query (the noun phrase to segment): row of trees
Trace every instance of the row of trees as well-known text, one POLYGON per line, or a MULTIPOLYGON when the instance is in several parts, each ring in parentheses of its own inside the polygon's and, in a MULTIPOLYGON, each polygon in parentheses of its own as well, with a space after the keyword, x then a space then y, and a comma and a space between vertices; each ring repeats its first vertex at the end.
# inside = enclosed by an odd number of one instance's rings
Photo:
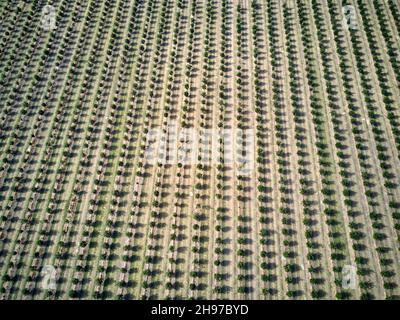
POLYGON ((284 26, 280 22, 279 4, 275 2, 268 4, 268 21, 269 41, 272 71, 272 95, 274 111, 273 119, 274 123, 276 149, 275 153, 279 176, 279 214, 281 218, 280 230, 283 236, 283 244, 282 253, 284 264, 284 270, 286 277, 286 295, 291 298, 302 296, 304 293, 300 283, 299 272, 302 267, 298 264, 299 258, 299 247, 300 241, 298 231, 292 227, 297 224, 294 205, 297 201, 294 191, 295 176, 294 167, 294 147, 289 139, 291 133, 289 128, 290 120, 288 112, 290 103, 289 97, 286 95, 284 83, 285 75, 285 61, 283 45, 278 29, 284 26))
POLYGON ((324 298, 327 294, 325 290, 326 282, 331 281, 328 271, 330 257, 324 246, 325 239, 323 238, 324 230, 324 218, 319 214, 323 208, 319 197, 315 190, 317 183, 320 179, 317 175, 319 169, 315 163, 312 167, 312 163, 317 160, 312 158, 312 154, 318 153, 312 147, 313 144, 310 138, 314 134, 309 125, 311 115, 305 106, 310 101, 306 101, 306 93, 300 88, 304 87, 299 79, 302 75, 300 67, 304 62, 299 58, 299 53, 302 49, 298 47, 296 36, 297 31, 295 21, 294 10, 285 5, 284 10, 284 27, 286 34, 286 47, 288 54, 289 83, 291 91, 291 98, 293 119, 297 151, 298 165, 298 170, 304 218, 303 220, 305 240, 307 249, 308 271, 310 274, 310 281, 312 289, 311 296, 316 299, 324 298))
MULTIPOLYGON (((179 265, 183 262, 179 257, 180 242, 184 237, 182 231, 186 227, 180 223, 185 215, 179 202, 184 190, 177 186, 175 193, 177 202, 172 204, 172 218, 169 212, 164 210, 168 204, 164 201, 167 194, 168 177, 180 179, 185 175, 182 165, 176 172, 176 176, 168 171, 169 165, 162 162, 168 162, 170 154, 176 150, 171 150, 176 141, 172 140, 177 129, 174 125, 178 109, 181 88, 179 84, 183 76, 182 59, 185 46, 185 41, 187 18, 185 10, 187 3, 180 2, 179 9, 172 10, 173 5, 169 4, 170 8, 168 25, 161 27, 169 31, 164 36, 165 46, 167 50, 169 41, 167 36, 172 28, 172 45, 168 57, 171 57, 168 67, 159 71, 168 74, 167 81, 158 81, 156 89, 162 92, 163 86, 166 87, 163 108, 158 111, 162 115, 161 130, 164 134, 165 139, 157 142, 161 143, 157 147, 162 160, 155 169, 155 182, 151 195, 153 199, 150 208, 150 228, 145 250, 145 265, 142 271, 142 286, 141 290, 143 299, 159 297, 153 290, 160 288, 165 289, 165 299, 175 298, 175 291, 183 285, 177 280, 182 274, 179 269, 179 265), (163 240, 166 236, 163 230, 168 224, 167 218, 171 218, 170 223, 171 230, 169 234, 167 254, 166 259, 159 252, 164 249, 163 240), (158 276, 165 273, 165 283, 158 282, 158 276), (162 263, 166 261, 166 269, 162 269, 162 263)), ((154 100, 154 105, 160 104, 159 100, 154 100)))
MULTIPOLYGON (((47 215, 43 231, 36 240, 33 232, 39 223, 38 219, 34 218, 43 187, 46 182, 46 175, 50 167, 49 162, 58 148, 57 141, 62 128, 62 120, 66 113, 63 105, 56 108, 50 103, 56 95, 59 88, 56 86, 61 72, 65 71, 70 55, 57 54, 65 51, 68 46, 74 45, 77 39, 73 37, 71 28, 64 27, 57 33, 51 34, 48 46, 48 52, 42 52, 42 62, 41 77, 36 77, 32 85, 36 84, 39 90, 32 93, 36 98, 30 98, 31 103, 38 108, 28 107, 34 109, 39 109, 39 114, 31 132, 26 136, 29 121, 25 119, 15 131, 19 133, 13 136, 17 145, 21 147, 25 144, 24 137, 28 140, 29 144, 23 156, 11 163, 18 168, 17 174, 13 178, 13 184, 6 209, 9 213, 7 219, 20 213, 19 225, 14 221, 9 219, 11 231, 6 237, 12 239, 12 234, 16 233, 13 240, 3 242, 9 244, 14 257, 8 267, 13 276, 7 278, 3 284, 7 295, 13 290, 19 290, 18 284, 22 286, 19 281, 24 283, 25 279, 17 274, 17 270, 23 267, 29 267, 31 258, 33 266, 28 280, 38 279, 39 259, 45 255, 44 245, 51 227, 51 218, 47 215), (36 178, 29 177, 32 166, 40 162, 40 167, 36 170, 36 178), (34 157, 44 145, 48 151, 42 152, 40 161, 34 162, 34 157), (45 129, 45 124, 53 128, 51 136, 45 129), (52 61, 47 56, 50 52, 57 58, 52 61), (45 76, 49 76, 51 80, 44 86, 45 76), (43 145, 40 141, 47 136, 47 140, 43 145), (26 184, 31 185, 31 190, 26 190, 26 184), (27 245, 33 243, 33 248, 27 249, 27 245), (24 263, 22 259, 28 255, 28 259, 24 263), (41 101, 43 95, 47 102, 41 101), (18 227, 11 226, 13 221, 18 227), (58 49, 56 43, 61 43, 58 49), (55 112, 53 116, 50 111, 55 112), (32 195, 29 199, 28 193, 32 195), (34 258, 29 256, 30 252, 34 258), (20 208, 16 206, 22 204, 20 208)), ((59 15, 59 26, 64 26, 72 19, 74 23, 78 23, 82 16, 83 5, 72 6, 65 8, 65 3, 61 3, 61 9, 65 9, 64 14, 59 15)), ((12 151, 16 149, 7 149, 16 159, 19 154, 12 151)), ((26 114, 22 113, 21 122, 26 114)))
MULTIPOLYGON (((298 19, 300 26, 302 45, 304 52, 306 77, 309 89, 310 111, 315 133, 316 144, 315 145, 320 167, 319 173, 321 177, 321 186, 320 195, 322 198, 324 218, 329 231, 328 235, 332 261, 336 291, 340 295, 348 295, 348 292, 343 293, 341 284, 342 276, 342 268, 345 264, 349 256, 349 250, 347 244, 345 232, 345 223, 340 212, 342 208, 336 184, 335 177, 338 173, 336 168, 334 155, 335 149, 329 148, 330 132, 328 124, 329 119, 327 98, 323 83, 323 76, 320 72, 318 64, 319 58, 317 49, 311 44, 319 38, 313 39, 312 18, 309 9, 305 3, 301 1, 297 1, 298 11, 298 19)), ((313 294, 314 298, 320 298, 324 293, 317 289, 313 294)), ((307 220, 306 223, 312 222, 307 220)))

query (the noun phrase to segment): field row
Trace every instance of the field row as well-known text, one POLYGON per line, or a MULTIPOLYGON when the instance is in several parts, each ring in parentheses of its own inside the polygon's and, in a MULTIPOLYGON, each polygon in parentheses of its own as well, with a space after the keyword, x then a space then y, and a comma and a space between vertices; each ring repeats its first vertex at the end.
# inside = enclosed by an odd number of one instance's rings
POLYGON ((37 0, 0 3, 0 299, 400 299, 400 269, 400 4, 395 0, 85 0, 37 0))

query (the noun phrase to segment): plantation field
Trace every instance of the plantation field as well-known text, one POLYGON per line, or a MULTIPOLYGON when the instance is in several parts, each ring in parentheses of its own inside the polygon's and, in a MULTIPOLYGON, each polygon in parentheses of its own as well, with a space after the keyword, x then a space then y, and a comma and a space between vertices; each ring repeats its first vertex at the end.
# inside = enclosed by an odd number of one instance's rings
POLYGON ((400 299, 400 2, 396 0, 23 0, 0 2, 0 299, 400 299))

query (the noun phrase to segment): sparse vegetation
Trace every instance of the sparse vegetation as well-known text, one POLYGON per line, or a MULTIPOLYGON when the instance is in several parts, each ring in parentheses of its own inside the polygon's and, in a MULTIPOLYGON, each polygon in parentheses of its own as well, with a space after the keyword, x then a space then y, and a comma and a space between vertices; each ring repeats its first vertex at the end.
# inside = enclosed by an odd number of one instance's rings
POLYGON ((0 299, 400 299, 400 88, 400 6, 397 0, 320 0, 35 0, 0 2, 0 299))

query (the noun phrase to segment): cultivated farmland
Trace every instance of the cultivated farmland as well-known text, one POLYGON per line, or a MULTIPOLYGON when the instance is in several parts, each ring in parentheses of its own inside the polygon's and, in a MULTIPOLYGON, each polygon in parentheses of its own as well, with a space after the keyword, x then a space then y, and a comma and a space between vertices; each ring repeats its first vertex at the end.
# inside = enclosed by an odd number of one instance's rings
POLYGON ((29 0, 0 2, 0 299, 400 299, 400 4, 398 0, 29 0))

